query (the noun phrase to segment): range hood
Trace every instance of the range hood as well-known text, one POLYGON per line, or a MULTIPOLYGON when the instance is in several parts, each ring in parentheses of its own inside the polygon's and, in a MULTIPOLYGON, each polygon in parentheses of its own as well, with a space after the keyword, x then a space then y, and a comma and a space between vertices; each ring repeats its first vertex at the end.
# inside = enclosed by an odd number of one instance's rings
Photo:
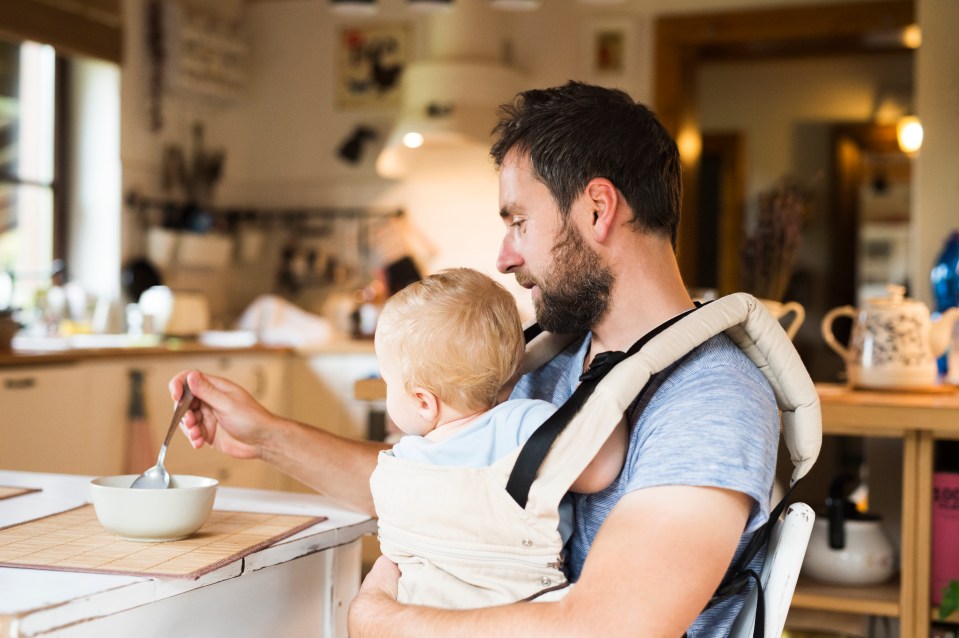
POLYGON ((435 174, 454 169, 468 158, 475 157, 477 152, 488 153, 491 131, 496 122, 496 110, 498 105, 512 98, 522 85, 522 78, 517 72, 493 63, 438 61, 411 64, 406 71, 402 112, 376 161, 376 171, 385 178, 402 178, 421 171, 435 174))
POLYGON ((450 13, 430 17, 432 55, 426 60, 409 64, 404 73, 401 111, 376 162, 376 170, 380 176, 396 179, 418 174, 441 175, 485 157, 489 151, 491 131, 497 120, 496 108, 523 88, 523 79, 520 73, 497 60, 488 48, 496 45, 503 32, 495 11, 475 3, 459 3, 450 13))

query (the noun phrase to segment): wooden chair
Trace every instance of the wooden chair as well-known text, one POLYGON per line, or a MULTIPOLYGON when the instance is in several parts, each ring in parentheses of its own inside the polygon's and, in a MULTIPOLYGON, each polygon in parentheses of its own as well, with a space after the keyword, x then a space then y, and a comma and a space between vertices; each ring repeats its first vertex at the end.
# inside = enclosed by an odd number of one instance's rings
MULTIPOLYGON (((765 607, 764 638, 772 638, 781 636, 804 557, 815 518, 812 508, 804 503, 796 503, 789 506, 783 516, 774 526, 760 577, 763 588, 765 607)), ((747 599, 729 634, 730 638, 752 638, 756 619, 757 590, 754 586, 747 599)))

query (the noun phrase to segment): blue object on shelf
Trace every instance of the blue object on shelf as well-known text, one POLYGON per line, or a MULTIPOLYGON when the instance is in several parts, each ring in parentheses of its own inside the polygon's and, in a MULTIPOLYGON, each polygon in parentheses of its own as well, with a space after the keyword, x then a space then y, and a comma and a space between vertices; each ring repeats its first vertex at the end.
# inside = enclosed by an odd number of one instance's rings
MULTIPOLYGON (((942 250, 930 272, 930 279, 937 312, 942 312, 951 307, 959 306, 959 231, 953 231, 946 240, 942 250)), ((939 372, 944 375, 947 371, 947 355, 938 359, 939 372)))

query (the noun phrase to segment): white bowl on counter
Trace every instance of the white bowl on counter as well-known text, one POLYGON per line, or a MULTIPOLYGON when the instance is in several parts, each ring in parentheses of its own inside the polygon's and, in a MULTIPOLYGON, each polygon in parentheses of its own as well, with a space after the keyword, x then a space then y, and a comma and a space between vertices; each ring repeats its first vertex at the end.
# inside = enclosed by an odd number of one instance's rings
POLYGON ((98 520, 104 528, 126 540, 146 542, 163 542, 186 538, 201 528, 211 513, 218 483, 215 479, 185 475, 172 475, 170 488, 164 489, 134 489, 130 487, 138 475, 131 474, 97 478, 90 482, 91 496, 98 520))

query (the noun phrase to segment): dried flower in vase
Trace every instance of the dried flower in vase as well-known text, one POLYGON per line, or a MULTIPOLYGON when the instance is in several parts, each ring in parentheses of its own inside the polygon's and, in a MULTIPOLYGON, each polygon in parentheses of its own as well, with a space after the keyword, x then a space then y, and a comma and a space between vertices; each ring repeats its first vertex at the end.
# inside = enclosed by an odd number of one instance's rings
POLYGON ((802 241, 802 231, 812 200, 812 190, 795 178, 786 177, 776 186, 758 195, 758 213, 752 233, 747 232, 741 249, 743 290, 758 297, 782 302, 793 273, 802 241))

